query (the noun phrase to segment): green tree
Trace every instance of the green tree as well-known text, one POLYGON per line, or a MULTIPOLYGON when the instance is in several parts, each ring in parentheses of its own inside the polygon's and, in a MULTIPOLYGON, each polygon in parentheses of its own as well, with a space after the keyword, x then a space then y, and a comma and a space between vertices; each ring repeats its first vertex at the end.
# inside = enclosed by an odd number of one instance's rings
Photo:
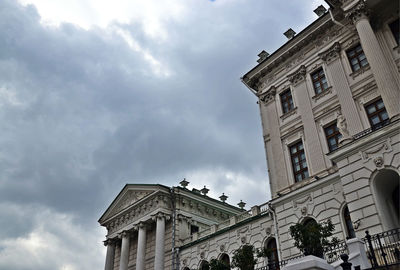
POLYGON ((223 262, 216 259, 212 259, 210 262, 210 270, 228 270, 231 268, 223 262))
POLYGON ((254 267, 257 262, 257 261, 254 257, 255 249, 253 245, 243 245, 243 246, 236 250, 232 258, 231 268, 235 268, 236 267, 240 269, 241 270, 254 270, 254 267))
POLYGON ((334 230, 334 226, 329 218, 328 220, 322 223, 318 223, 314 220, 310 220, 302 224, 298 224, 294 225, 289 228, 291 237, 295 240, 294 245, 305 255, 313 255, 318 257, 323 258, 324 250, 333 245, 337 244, 338 240, 335 236, 330 242, 328 238, 332 236, 334 230))

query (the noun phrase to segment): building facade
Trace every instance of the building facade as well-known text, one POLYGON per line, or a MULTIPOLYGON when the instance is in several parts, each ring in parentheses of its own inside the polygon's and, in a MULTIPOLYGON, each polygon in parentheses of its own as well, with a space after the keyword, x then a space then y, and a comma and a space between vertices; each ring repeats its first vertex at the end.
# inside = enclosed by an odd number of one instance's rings
POLYGON ((184 181, 182 187, 170 188, 158 185, 147 186, 127 185, 98 222, 109 230, 106 242, 108 246, 106 270, 115 269, 207 269, 210 259, 218 259, 229 262, 235 250, 244 244, 251 244, 258 248, 267 247, 274 251, 266 258, 259 259, 257 267, 265 266, 272 260, 287 260, 300 254, 289 234, 289 227, 294 224, 313 221, 322 222, 330 219, 335 226, 334 236, 340 239, 363 237, 366 229, 372 234, 400 228, 399 216, 400 122, 400 84, 399 5, 397 1, 381 0, 326 0, 330 10, 319 7, 315 10, 319 18, 296 35, 290 28, 285 34, 290 39, 271 55, 263 51, 257 65, 243 76, 242 81, 258 98, 259 102, 272 200, 246 211, 213 199, 195 190, 189 192, 184 181))

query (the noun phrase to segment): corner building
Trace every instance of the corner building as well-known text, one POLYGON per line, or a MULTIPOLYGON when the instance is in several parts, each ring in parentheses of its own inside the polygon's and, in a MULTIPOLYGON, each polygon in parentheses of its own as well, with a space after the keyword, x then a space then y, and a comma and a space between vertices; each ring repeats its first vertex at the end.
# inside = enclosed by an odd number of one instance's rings
MULTIPOLYGON (((145 269, 208 269, 208 263, 214 258, 229 262, 235 250, 244 244, 253 244, 256 248, 267 247, 274 251, 266 258, 258 259, 257 267, 268 267, 271 262, 289 260, 300 254, 289 234, 289 227, 297 223, 332 220, 335 226, 335 236, 343 241, 347 238, 364 238, 366 229, 373 234, 400 228, 399 215, 400 121, 400 83, 399 8, 398 1, 380 0, 353 1, 349 0, 326 0, 329 10, 319 7, 315 10, 319 18, 298 34, 287 32, 289 40, 270 56, 265 52, 259 53, 258 65, 244 75, 242 81, 258 99, 261 117, 272 199, 246 211, 213 199, 196 191, 189 191, 185 185, 174 189, 181 193, 179 200, 172 199, 167 187, 155 185, 156 189, 164 189, 165 205, 151 204, 149 217, 159 212, 164 216, 164 258, 165 268, 156 268, 153 262, 157 256, 157 238, 158 221, 145 221, 150 227, 147 239, 145 254, 138 252, 136 237, 140 239, 141 217, 123 214, 130 211, 148 211, 149 204, 144 208, 134 203, 129 206, 116 208, 112 214, 105 213, 99 222, 108 228, 107 242, 113 243, 113 268, 109 266, 111 255, 107 255, 106 270, 145 269), (131 235, 128 249, 122 233, 138 230, 131 235), (188 200, 183 198, 190 198, 194 211, 180 209, 188 200), (144 266, 138 267, 135 258, 145 259, 144 266), (122 256, 128 256, 127 265, 121 267, 122 256), (171 201, 177 202, 176 206, 168 208, 171 201), (129 256, 120 251, 129 249, 129 256)), ((125 189, 135 187, 129 184, 125 189)))

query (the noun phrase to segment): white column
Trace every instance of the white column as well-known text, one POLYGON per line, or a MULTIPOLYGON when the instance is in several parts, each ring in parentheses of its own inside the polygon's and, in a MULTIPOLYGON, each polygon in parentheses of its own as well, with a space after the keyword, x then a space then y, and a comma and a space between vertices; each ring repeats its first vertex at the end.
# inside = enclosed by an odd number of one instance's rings
POLYGON ((372 71, 380 94, 390 118, 399 116, 400 112, 400 105, 399 101, 400 97, 400 93, 399 86, 396 81, 397 81, 390 69, 390 67, 379 43, 366 15, 366 9, 364 1, 360 1, 348 14, 348 15, 355 25, 359 36, 362 47, 372 71))
POLYGON ((165 218, 164 214, 157 214, 154 218, 156 221, 156 238, 155 253, 155 257, 154 270, 164 270, 164 259, 165 253, 164 255, 165 237, 165 218))
POLYGON ((125 231, 121 233, 122 242, 121 245, 121 250, 120 261, 119 270, 126 270, 128 269, 129 255, 130 240, 130 236, 128 232, 125 231))
POLYGON ((107 246, 107 250, 105 266, 105 270, 112 270, 114 266, 114 262, 115 246, 115 241, 111 239, 106 239, 108 240, 104 241, 104 245, 107 246))
POLYGON ((136 266, 136 270, 144 270, 145 265, 145 261, 146 241, 146 228, 145 224, 141 223, 137 226, 138 230, 138 244, 137 251, 136 266))

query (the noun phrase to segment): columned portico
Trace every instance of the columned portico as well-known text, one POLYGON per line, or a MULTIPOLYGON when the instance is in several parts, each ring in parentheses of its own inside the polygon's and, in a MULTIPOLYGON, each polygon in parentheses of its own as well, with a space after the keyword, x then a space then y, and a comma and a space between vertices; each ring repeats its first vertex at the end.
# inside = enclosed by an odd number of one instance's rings
POLYGON ((165 253, 164 255, 165 237, 165 214, 159 213, 158 214, 153 217, 153 220, 157 221, 156 222, 156 236, 155 255, 154 270, 163 270, 164 268, 164 259, 165 253))
POLYGON ((363 49, 374 76, 379 92, 380 93, 390 118, 399 116, 400 112, 399 97, 399 86, 395 77, 390 69, 390 67, 374 32, 370 24, 367 14, 365 2, 361 1, 349 11, 347 16, 353 21, 357 30, 360 40, 363 49))
POLYGON ((145 261, 146 241, 146 226, 144 223, 140 223, 137 225, 138 233, 138 244, 137 249, 136 266, 136 270, 144 270, 145 265, 145 261))
POLYGON ((107 246, 107 250, 105 266, 105 270, 112 270, 114 266, 115 245, 115 240, 111 239, 106 239, 108 240, 104 241, 104 245, 107 246))
POLYGON ((121 233, 121 237, 122 241, 121 246, 121 250, 120 261, 119 270, 127 270, 128 268, 129 256, 130 238, 130 234, 126 231, 125 231, 121 233))

